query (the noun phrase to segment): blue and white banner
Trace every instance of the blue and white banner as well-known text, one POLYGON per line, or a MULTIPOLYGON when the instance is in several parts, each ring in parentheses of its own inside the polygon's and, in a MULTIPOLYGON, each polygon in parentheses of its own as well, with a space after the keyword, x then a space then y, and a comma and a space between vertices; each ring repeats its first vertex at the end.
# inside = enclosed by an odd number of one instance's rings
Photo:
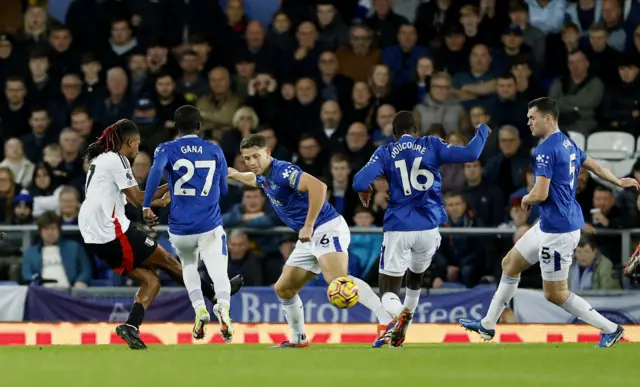
MULTIPOLYGON (((68 293, 46 288, 30 288, 25 319, 29 321, 45 322, 66 321, 71 322, 94 321, 122 321, 126 320, 133 298, 75 298, 68 293)), ((413 322, 453 323, 462 318, 470 318, 479 319, 485 314, 494 291, 494 287, 480 287, 451 294, 423 296, 414 316, 413 322)), ((268 287, 246 287, 232 297, 231 316, 234 321, 246 323, 283 323, 285 319, 280 303, 273 289, 268 287)), ((300 295, 303 301, 305 313, 305 321, 311 323, 368 323, 377 321, 374 314, 360 304, 348 310, 338 309, 328 301, 325 288, 308 287, 301 290, 300 295)), ((145 322, 161 322, 166 321, 191 322, 193 318, 193 311, 186 291, 159 296, 145 314, 145 322)))
MULTIPOLYGON (((526 289, 518 289, 513 299, 514 305, 514 312, 518 323, 572 324, 577 323, 584 323, 559 307, 551 303, 546 300, 542 291, 526 289)), ((636 324, 640 323, 640 296, 636 293, 623 293, 609 296, 599 295, 587 295, 582 297, 588 302, 598 311, 610 320, 620 324, 636 324)))
POLYGON ((26 299, 27 297, 28 287, 24 286, 10 286, 4 287, 3 285, 0 289, 0 321, 5 322, 22 322, 24 316, 26 299))

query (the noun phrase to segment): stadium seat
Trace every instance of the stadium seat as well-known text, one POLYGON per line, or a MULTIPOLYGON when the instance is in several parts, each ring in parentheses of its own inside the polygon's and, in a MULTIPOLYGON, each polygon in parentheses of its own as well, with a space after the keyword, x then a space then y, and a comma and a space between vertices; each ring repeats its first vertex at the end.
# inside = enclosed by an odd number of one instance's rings
POLYGON ((630 174, 634 165, 636 161, 636 159, 632 158, 628 159, 617 162, 612 164, 614 174, 618 177, 624 177, 630 174))
POLYGON ((584 150, 585 148, 586 143, 586 139, 584 135, 578 132, 573 131, 569 131, 568 133, 570 137, 576 144, 580 149, 584 150))
POLYGON ((612 160, 623 160, 632 157, 635 150, 636 140, 631 134, 624 132, 597 132, 590 135, 587 139, 587 154, 593 158, 612 160))
POLYGON ((13 281, 0 281, 0 286, 18 286, 18 283, 13 281))

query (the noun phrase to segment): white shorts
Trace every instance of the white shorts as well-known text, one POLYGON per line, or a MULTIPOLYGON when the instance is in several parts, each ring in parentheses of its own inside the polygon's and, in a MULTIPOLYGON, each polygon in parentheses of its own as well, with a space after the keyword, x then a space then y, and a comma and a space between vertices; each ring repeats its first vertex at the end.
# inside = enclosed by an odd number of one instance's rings
MULTIPOLYGON (((219 226, 214 229, 205 233, 189 235, 177 235, 169 233, 170 241, 183 264, 197 262, 198 257, 219 256, 224 256, 223 260, 216 260, 227 262, 227 255, 228 255, 226 235, 222 226, 219 226)), ((226 267, 224 269, 226 274, 226 267)))
POLYGON ((441 242, 441 237, 438 228, 430 230, 414 231, 388 231, 384 233, 379 269, 379 273, 394 277, 400 277, 404 276, 407 269, 417 274, 425 272, 429 266, 435 253, 439 247, 441 242))
POLYGON ((320 274, 321 270, 318 260, 321 256, 331 253, 340 252, 348 253, 348 249, 350 242, 350 230, 342 215, 330 221, 323 224, 314 230, 311 242, 304 243, 298 241, 293 251, 287 260, 286 265, 299 268, 316 274, 320 274))
POLYGON ((531 265, 540 262, 540 267, 543 281, 560 281, 567 280, 570 266, 573 259, 573 253, 578 244, 580 239, 581 231, 577 230, 566 233, 546 233, 541 230, 538 222, 522 236, 514 246, 520 253, 531 265))

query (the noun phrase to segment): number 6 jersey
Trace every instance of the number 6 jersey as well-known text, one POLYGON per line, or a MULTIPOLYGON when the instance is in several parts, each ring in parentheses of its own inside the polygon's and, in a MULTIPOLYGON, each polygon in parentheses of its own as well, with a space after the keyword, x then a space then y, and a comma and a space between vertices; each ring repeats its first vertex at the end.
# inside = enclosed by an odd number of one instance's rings
POLYGON ((78 223, 80 231, 85 243, 104 244, 116 239, 116 232, 125 233, 128 229, 130 222, 125 215, 126 196, 121 191, 138 184, 133 175, 128 159, 112 151, 98 155, 91 163, 87 175, 85 188, 86 192, 86 198, 82 204, 79 212, 78 223))
POLYGON ((353 187, 356 192, 364 192, 377 177, 385 176, 388 182, 390 196, 384 218, 383 231, 414 231, 435 229, 447 219, 441 196, 441 177, 439 171, 441 164, 469 162, 477 160, 483 148, 488 135, 488 127, 480 125, 478 132, 468 145, 464 147, 451 145, 437 137, 414 138, 408 134, 403 136, 396 142, 378 148, 369 161, 354 177, 353 187))
POLYGON ((164 172, 165 179, 168 181, 171 199, 169 222, 169 230, 172 235, 194 235, 211 231, 222 224, 219 202, 221 195, 226 195, 228 190, 227 179, 227 164, 223 153, 219 146, 194 135, 187 135, 170 142, 163 143, 156 148, 152 167, 147 180, 143 208, 150 207, 153 195, 159 184, 164 172))

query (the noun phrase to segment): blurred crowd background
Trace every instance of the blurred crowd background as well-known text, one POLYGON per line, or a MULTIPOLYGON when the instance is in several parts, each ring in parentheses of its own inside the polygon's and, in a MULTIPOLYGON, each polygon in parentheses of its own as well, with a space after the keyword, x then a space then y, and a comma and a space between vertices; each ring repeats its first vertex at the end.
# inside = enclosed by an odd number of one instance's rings
MULTIPOLYGON (((640 163, 635 160, 636 136, 640 135, 640 0, 368 0, 283 0, 273 16, 248 12, 259 0, 73 0, 62 19, 50 16, 46 2, 28 1, 20 30, 0 32, 0 139, 0 221, 6 225, 38 224, 36 244, 24 250, 21 233, 8 233, 0 243, 0 280, 31 281, 40 277, 55 286, 129 285, 86 252, 78 233, 60 235, 60 225, 74 225, 83 196, 87 167, 82 154, 105 126, 126 117, 138 124, 143 140, 139 156, 132 162, 134 175, 143 190, 157 144, 175 138, 172 119, 175 108, 192 103, 202 112, 204 138, 221 145, 230 165, 243 172, 247 168, 238 156, 240 140, 256 131, 266 137, 275 158, 290 161, 329 185, 328 199, 354 228, 381 226, 389 189, 385 181, 376 181, 371 209, 362 208, 351 186, 351 178, 367 161, 377 147, 392 141, 390 122, 399 109, 414 112, 422 135, 439 136, 451 144, 466 145, 481 122, 494 129, 479 162, 442 166, 444 202, 449 218, 442 228, 477 227, 516 228, 514 237, 445 236, 424 285, 472 287, 499 278, 501 256, 536 222, 539 213, 522 211, 519 200, 532 188, 531 150, 537 143, 527 126, 527 101, 544 95, 554 98, 560 106, 560 125, 593 157, 598 156, 621 176, 640 177, 640 163)), ((570 276, 571 290, 620 289, 621 237, 599 236, 597 230, 640 227, 640 200, 637 193, 599 184, 585 171, 580 171, 576 191, 586 222, 570 276)), ((229 276, 243 273, 246 285, 272 285, 296 242, 293 234, 248 235, 236 228, 268 229, 282 225, 260 189, 231 185, 229 195, 221 199, 224 225, 229 231, 229 276)), ((375 284, 382 234, 352 234, 349 271, 375 284)), ((539 269, 535 266, 525 274, 522 286, 540 288, 539 269)), ((140 209, 127 208, 129 219, 141 224, 140 209)), ((153 234, 171 251, 166 235, 153 234)), ((168 209, 155 209, 165 223, 168 209)))

